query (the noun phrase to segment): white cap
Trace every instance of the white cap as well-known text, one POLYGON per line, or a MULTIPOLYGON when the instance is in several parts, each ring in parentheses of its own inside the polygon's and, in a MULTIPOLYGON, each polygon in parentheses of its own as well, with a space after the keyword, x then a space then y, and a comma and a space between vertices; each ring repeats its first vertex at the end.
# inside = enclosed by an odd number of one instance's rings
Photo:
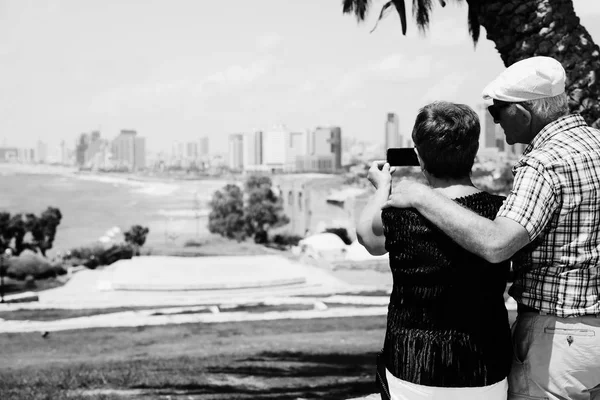
POLYGON ((494 80, 485 87, 482 94, 484 100, 494 99, 507 102, 518 102, 556 96, 564 92, 565 88, 566 74, 564 69, 560 63, 556 59, 549 57, 538 56, 522 60, 511 65, 494 80))

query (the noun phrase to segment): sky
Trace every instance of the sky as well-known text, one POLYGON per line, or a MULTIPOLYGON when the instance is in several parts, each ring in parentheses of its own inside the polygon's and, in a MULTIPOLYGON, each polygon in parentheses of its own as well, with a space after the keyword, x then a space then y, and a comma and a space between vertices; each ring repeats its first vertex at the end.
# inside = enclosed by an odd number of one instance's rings
MULTIPOLYGON (((0 0, 0 145, 34 147, 38 139, 53 147, 63 140, 72 145, 80 133, 100 130, 103 137, 113 139, 121 129, 133 129, 146 138, 148 150, 170 152, 173 141, 193 141, 207 135, 211 152, 227 151, 227 134, 269 129, 281 123, 292 130, 304 130, 326 125, 340 125, 343 137, 370 142, 383 142, 386 113, 398 113, 403 135, 411 130, 418 108, 434 100, 447 100, 479 107, 483 87, 505 68, 483 27, 479 43, 474 47, 467 30, 467 3, 449 2, 444 9, 435 1, 429 31, 421 33, 411 18, 406 36, 402 35, 398 16, 392 13, 370 34, 384 1, 375 0, 368 21, 359 24, 353 16, 342 14, 341 0, 0 0)), ((575 11, 596 42, 600 44, 600 2, 595 0, 573 0, 575 11)))

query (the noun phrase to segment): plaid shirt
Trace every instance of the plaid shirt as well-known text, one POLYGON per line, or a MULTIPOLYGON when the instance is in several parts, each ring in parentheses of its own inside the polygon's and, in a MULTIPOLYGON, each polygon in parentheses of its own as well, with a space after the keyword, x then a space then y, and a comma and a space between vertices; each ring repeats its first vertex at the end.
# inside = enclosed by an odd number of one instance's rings
POLYGON ((497 215, 516 221, 527 230, 531 242, 513 257, 515 280, 509 292, 518 302, 559 317, 600 314, 600 131, 589 127, 580 115, 569 115, 549 124, 535 137, 512 170, 515 177, 513 188, 497 215))

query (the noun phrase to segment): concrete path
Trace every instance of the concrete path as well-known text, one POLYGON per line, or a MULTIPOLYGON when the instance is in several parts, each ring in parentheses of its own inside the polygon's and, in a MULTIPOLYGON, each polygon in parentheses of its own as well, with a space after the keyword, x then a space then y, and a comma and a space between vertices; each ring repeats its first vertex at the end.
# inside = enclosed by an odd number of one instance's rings
MULTIPOLYGON (((282 256, 263 256, 186 258, 182 257, 138 257, 131 260, 122 260, 106 268, 95 270, 83 270, 74 274, 64 286, 39 292, 39 302, 0 304, 0 311, 23 309, 77 309, 131 307, 146 307, 151 309, 113 313, 52 321, 20 321, 8 320, 0 322, 0 332, 54 331, 106 327, 122 327, 190 323, 213 323, 234 321, 325 318, 376 315, 386 315, 389 296, 362 296, 363 292, 383 289, 379 287, 345 283, 323 268, 292 262, 282 256)), ((508 309, 514 308, 514 304, 507 304, 508 309)))
POLYGON ((133 307, 191 305, 236 304, 272 297, 307 296, 321 296, 375 289, 371 286, 351 285, 336 278, 323 268, 292 262, 283 256, 263 256, 203 257, 196 258, 152 256, 135 258, 131 260, 121 260, 103 269, 76 272, 64 286, 39 292, 39 302, 15 304, 0 304, 0 310, 57 308, 66 309, 133 307))

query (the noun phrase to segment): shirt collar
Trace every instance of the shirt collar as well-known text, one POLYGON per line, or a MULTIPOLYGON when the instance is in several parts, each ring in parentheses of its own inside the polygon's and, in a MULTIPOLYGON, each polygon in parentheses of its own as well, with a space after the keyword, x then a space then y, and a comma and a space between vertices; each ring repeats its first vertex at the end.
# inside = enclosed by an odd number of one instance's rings
POLYGON ((559 132, 575 128, 583 125, 587 126, 587 124, 581 115, 577 114, 572 114, 559 118, 559 119, 548 124, 537 134, 523 152, 523 157, 536 148, 540 147, 555 134, 559 132))

